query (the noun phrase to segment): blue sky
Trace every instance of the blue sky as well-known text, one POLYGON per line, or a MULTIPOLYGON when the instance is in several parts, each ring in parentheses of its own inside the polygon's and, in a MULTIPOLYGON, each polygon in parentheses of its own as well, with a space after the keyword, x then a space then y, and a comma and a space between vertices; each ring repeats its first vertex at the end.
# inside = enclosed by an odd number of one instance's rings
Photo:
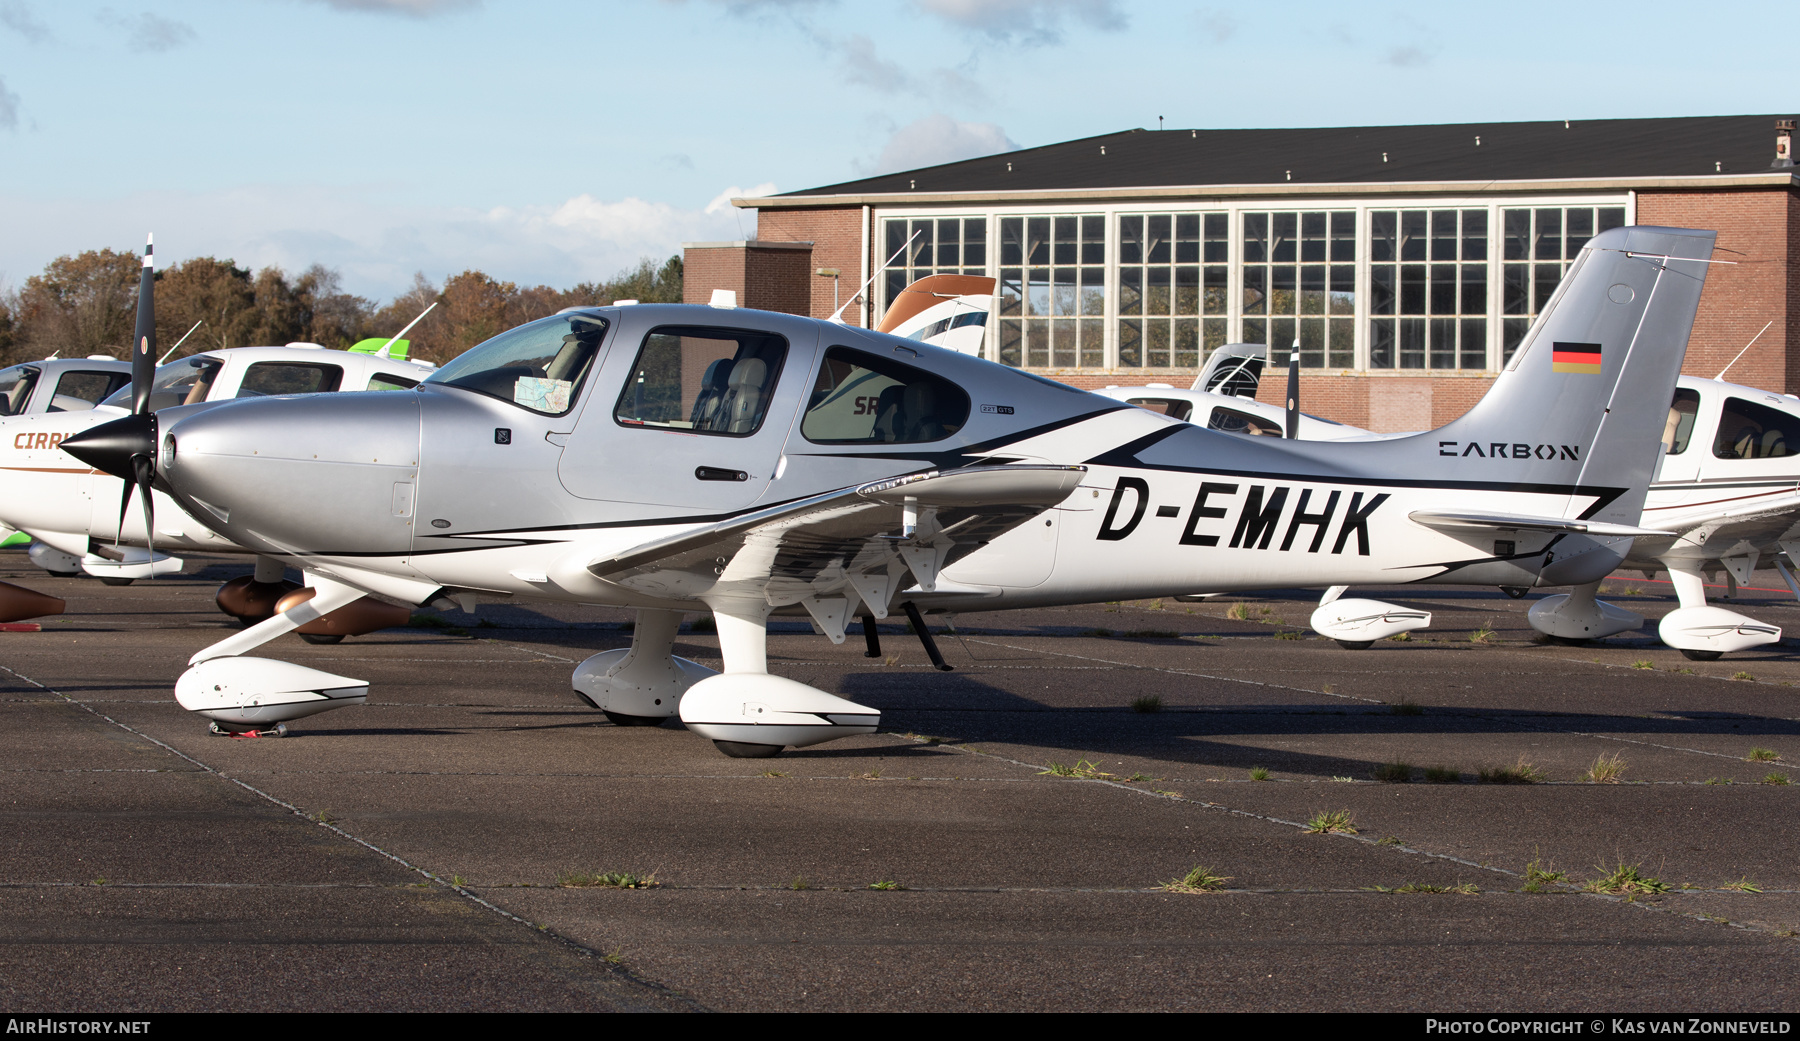
POLYGON ((0 283, 17 284, 57 255, 96 247, 133 248, 154 229, 164 262, 204 254, 296 270, 316 261, 341 270, 347 289, 381 299, 405 288, 417 270, 434 280, 471 266, 505 279, 561 285, 609 276, 644 255, 669 256, 683 240, 742 237, 755 222, 722 202, 731 194, 805 188, 874 173, 1141 126, 1266 127, 1781 112, 1800 110, 1786 32, 1790 9, 1772 4, 1130 4, 1100 0, 891 0, 881 5, 802 0, 670 0, 609 4, 524 0, 254 0, 157 3, 0 0, 0 283))

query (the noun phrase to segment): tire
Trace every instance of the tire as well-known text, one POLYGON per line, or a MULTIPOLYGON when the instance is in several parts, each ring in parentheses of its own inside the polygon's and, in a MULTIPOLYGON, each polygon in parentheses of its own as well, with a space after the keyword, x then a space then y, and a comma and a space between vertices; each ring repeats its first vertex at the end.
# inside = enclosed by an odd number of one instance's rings
POLYGON ((1688 659, 1696 661, 1714 661, 1720 659, 1723 652, 1704 650, 1681 649, 1682 655, 1688 659))
POLYGON ((334 634, 309 634, 301 633, 301 639, 312 644, 330 645, 339 643, 344 639, 344 635, 334 634))
POLYGON ((1342 648, 1349 650, 1365 650, 1372 646, 1374 641, 1370 640, 1357 641, 1356 640, 1335 640, 1342 648))
POLYGON ((1585 638, 1570 638, 1551 635, 1547 635, 1549 642, 1556 645, 1569 646, 1577 647, 1590 645, 1591 641, 1585 638))
POLYGON ((779 755, 784 746, 747 743, 716 740, 713 742, 720 752, 731 758, 771 758, 779 755))
POLYGON ((653 727, 662 725, 669 717, 649 717, 630 715, 602 710, 607 719, 615 726, 626 727, 653 727))
POLYGON ((75 578, 80 576, 81 572, 77 571, 61 571, 47 570, 46 573, 52 576, 60 578, 75 578))
POLYGON ((103 584, 110 586, 130 586, 135 580, 131 578, 127 578, 110 576, 104 576, 99 579, 103 584))

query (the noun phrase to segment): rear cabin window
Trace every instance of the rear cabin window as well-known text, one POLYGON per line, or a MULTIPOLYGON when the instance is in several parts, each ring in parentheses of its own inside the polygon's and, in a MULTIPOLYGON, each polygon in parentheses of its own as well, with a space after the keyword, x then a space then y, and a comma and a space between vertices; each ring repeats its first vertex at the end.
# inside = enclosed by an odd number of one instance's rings
POLYGON ((242 398, 265 396, 332 392, 338 389, 342 376, 342 368, 332 364, 289 362, 262 362, 251 365, 245 373, 235 397, 242 398))
POLYGON ((1283 436, 1283 428, 1279 425, 1251 414, 1223 407, 1214 407, 1207 424, 1209 428, 1231 433, 1258 436, 1283 436))
POLYGON ((800 429, 808 441, 826 444, 877 443, 919 443, 941 440, 958 432, 967 421, 971 405, 969 396, 956 384, 925 371, 880 356, 836 345, 827 349, 800 429))
POLYGON ((1700 401, 1698 392, 1687 389, 1677 389, 1670 408, 1662 440, 1667 447, 1667 455, 1679 455, 1685 451, 1691 439, 1700 401))
POLYGON ((28 405, 42 370, 32 366, 17 366, 0 371, 0 415, 10 416, 20 414, 28 405))
POLYGON ((786 338, 764 331, 698 327, 664 326, 652 330, 645 339, 614 412, 616 421, 622 425, 651 427, 727 436, 749 436, 761 427, 787 353, 786 338))
POLYGON ((59 378, 49 412, 88 410, 130 381, 129 373, 122 372, 70 370, 66 372, 59 378))
POLYGON ((1714 456, 1723 459, 1747 459, 1778 458, 1800 453, 1800 416, 1743 399, 1729 397, 1725 400, 1714 446, 1714 456))
POLYGON ((366 389, 370 391, 387 391, 412 389, 418 385, 418 380, 387 373, 378 373, 371 377, 366 389))
POLYGON ((1127 399, 1127 403, 1184 421, 1189 420, 1193 410, 1193 403, 1188 400, 1164 398, 1141 398, 1135 397, 1127 399))

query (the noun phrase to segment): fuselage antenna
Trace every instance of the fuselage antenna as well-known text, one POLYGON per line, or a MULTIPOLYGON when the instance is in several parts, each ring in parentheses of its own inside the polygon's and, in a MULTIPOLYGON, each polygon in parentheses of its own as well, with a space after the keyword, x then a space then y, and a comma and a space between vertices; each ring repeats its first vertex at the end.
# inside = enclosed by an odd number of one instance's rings
POLYGON ((382 358, 390 358, 389 352, 391 347, 402 338, 437 306, 439 301, 434 301, 376 352, 374 356, 382 358))
POLYGON ((844 310, 859 298, 894 260, 908 249, 913 241, 922 233, 924 229, 919 229, 878 269, 849 300, 845 301, 831 316, 827 321, 838 324, 844 324, 842 317, 844 310))
POLYGON ((1725 374, 1761 336, 1773 323, 1773 319, 1767 323, 1737 355, 1714 378, 1716 382, 1722 382, 1725 374))
POLYGON ((180 347, 200 326, 204 324, 204 319, 196 322, 194 326, 190 328, 187 333, 158 360, 157 365, 159 366, 165 363, 180 347))

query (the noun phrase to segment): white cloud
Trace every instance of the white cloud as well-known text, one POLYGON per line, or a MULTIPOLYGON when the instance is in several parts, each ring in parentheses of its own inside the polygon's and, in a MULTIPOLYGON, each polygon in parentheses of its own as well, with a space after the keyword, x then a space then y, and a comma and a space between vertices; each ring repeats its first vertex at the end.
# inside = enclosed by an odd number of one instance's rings
POLYGON ((38 18, 30 5, 20 0, 4 0, 0 5, 0 23, 34 43, 44 42, 50 38, 48 27, 38 18))
POLYGON ((980 30, 995 39, 1008 40, 1016 38, 1027 43, 1056 43, 1062 40, 1062 22, 1067 16, 1100 30, 1119 30, 1126 26, 1127 18, 1117 0, 914 0, 920 8, 956 25, 980 30))
POLYGON ((11 129, 16 129, 18 125, 19 106, 20 100, 18 95, 8 90, 5 86, 4 79, 0 77, 0 128, 11 129))
POLYGON ((860 164, 872 175, 947 163, 1019 149, 997 124, 961 122, 941 113, 935 113, 902 127, 891 136, 873 164, 860 164))
MULTIPOLYGON (((0 268, 23 280, 58 256, 104 247, 136 249, 145 231, 157 232, 159 261, 169 265, 194 256, 213 256, 253 268, 274 265, 295 273, 317 262, 341 271, 345 290, 383 300, 409 288, 415 270, 436 281, 470 267, 502 280, 562 287, 612 277, 645 256, 661 259, 679 252, 681 241, 742 239, 747 216, 726 204, 691 209, 634 198, 603 200, 585 194, 554 204, 479 208, 408 206, 370 190, 258 185, 208 193, 155 192, 108 200, 30 198, 16 195, 0 196, 0 222, 9 232, 0 242, 0 268)), ((774 185, 757 185, 748 194, 772 192, 774 185)), ((733 186, 721 198, 748 193, 733 186)))
POLYGON ((356 13, 386 14, 417 18, 427 18, 477 8, 482 0, 310 0, 341 11, 356 13))
POLYGON ((731 212, 734 208, 730 205, 733 198, 748 197, 765 197, 774 193, 776 189, 774 182, 765 182, 746 190, 734 185, 723 190, 704 207, 702 214, 709 215, 731 212))
POLYGON ((165 52, 194 41, 198 37, 192 27, 183 22, 163 17, 151 12, 145 12, 134 15, 122 15, 109 9, 101 9, 96 16, 100 21, 124 29, 127 34, 127 43, 134 50, 141 52, 165 52))

